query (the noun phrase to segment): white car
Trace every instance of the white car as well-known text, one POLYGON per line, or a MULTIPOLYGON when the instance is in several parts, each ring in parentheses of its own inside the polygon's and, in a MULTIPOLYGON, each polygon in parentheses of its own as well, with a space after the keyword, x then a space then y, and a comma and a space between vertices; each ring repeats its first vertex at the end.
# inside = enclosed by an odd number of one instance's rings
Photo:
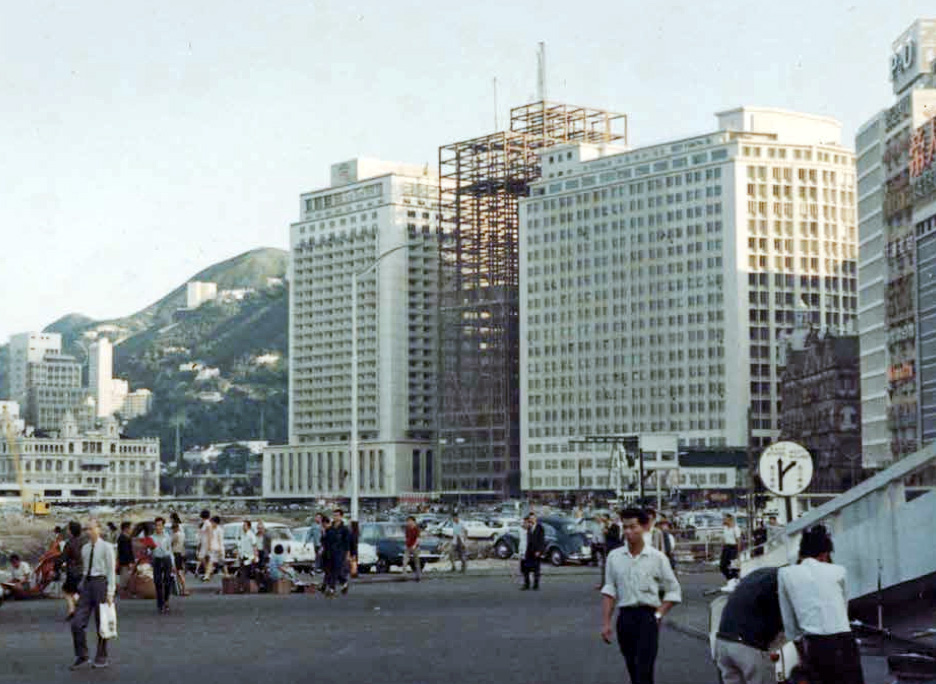
MULTIPOLYGON (((284 544, 284 554, 288 562, 296 569, 300 571, 310 571, 314 566, 316 556, 314 547, 310 544, 305 544, 302 539, 296 539, 289 528, 285 524, 264 522, 266 533, 271 538, 271 550, 278 544, 284 544)), ((223 525, 223 533, 226 563, 235 564, 237 557, 237 546, 243 531, 243 522, 231 523, 223 525)))
POLYGON ((359 574, 368 574, 376 566, 378 558, 377 549, 374 545, 366 542, 358 541, 358 570, 359 574))
MULTIPOLYGON (((487 523, 477 520, 463 520, 462 523, 466 530, 467 537, 470 539, 481 539, 492 540, 504 531, 504 528, 491 527, 487 523)), ((437 528, 435 534, 442 537, 453 537, 453 524, 450 519, 437 528)))

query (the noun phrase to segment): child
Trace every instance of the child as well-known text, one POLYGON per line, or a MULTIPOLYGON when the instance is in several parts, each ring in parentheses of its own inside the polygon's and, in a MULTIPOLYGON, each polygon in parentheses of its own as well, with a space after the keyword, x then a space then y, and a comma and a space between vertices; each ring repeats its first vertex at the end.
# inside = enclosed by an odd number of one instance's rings
POLYGON ((282 544, 276 544, 270 557, 268 565, 269 578, 272 583, 282 579, 288 579, 294 582, 296 581, 296 572, 290 567, 282 544))

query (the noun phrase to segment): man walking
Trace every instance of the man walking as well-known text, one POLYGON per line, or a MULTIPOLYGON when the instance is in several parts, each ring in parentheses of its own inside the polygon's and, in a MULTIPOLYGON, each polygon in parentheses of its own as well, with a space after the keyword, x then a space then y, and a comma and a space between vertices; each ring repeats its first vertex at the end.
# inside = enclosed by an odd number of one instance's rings
POLYGON ((403 555, 403 572, 406 572, 408 566, 412 561, 414 570, 415 580, 420 582, 421 574, 420 549, 419 543, 420 539, 420 529, 417 524, 415 517, 409 516, 406 521, 405 530, 405 543, 403 555))
POLYGON ((119 581, 119 594, 121 598, 126 598, 128 585, 134 568, 135 563, 130 532, 132 526, 129 521, 123 521, 120 526, 120 533, 117 539, 116 545, 118 569, 119 581))
MULTIPOLYGON (((73 670, 83 667, 89 660, 86 631, 91 615, 94 614, 95 623, 100 631, 100 617, 99 606, 103 603, 113 604, 116 588, 116 560, 113 546, 101 538, 100 526, 97 520, 91 519, 88 529, 88 541, 81 549, 83 578, 77 607, 71 622, 75 659, 71 666, 73 670)), ((108 666, 107 642, 98 635, 96 654, 91 666, 101 668, 108 666)))
POLYGON ((737 559, 740 546, 740 530, 737 525, 732 514, 729 513, 724 515, 723 522, 723 546, 720 561, 720 570, 727 581, 738 576, 737 570, 732 567, 732 563, 737 559))
POLYGON ((211 558, 212 535, 213 531, 210 512, 206 509, 201 511, 200 516, 201 521, 198 534, 199 543, 198 550, 198 557, 201 562, 202 572, 202 580, 206 581, 211 577, 213 569, 211 558))
POLYGON ((238 575, 241 582, 246 583, 252 578, 254 566, 258 559, 258 548, 256 536, 253 531, 250 520, 244 520, 240 537, 237 544, 237 553, 239 564, 238 575))
POLYGON ((323 520, 322 514, 318 513, 314 517, 314 522, 308 529, 305 536, 304 543, 313 545, 316 554, 315 567, 316 571, 323 571, 322 546, 322 541, 324 533, 323 520))
POLYGON ((545 532, 543 526, 537 520, 535 513, 530 512, 527 517, 528 522, 527 539, 523 565, 524 583, 521 590, 530 590, 530 577, 533 576, 533 590, 539 590, 542 557, 545 552, 545 532))
POLYGON ((803 532, 801 536, 798 565, 780 568, 778 575, 779 600, 786 638, 794 642, 809 672, 811 684, 863 684, 863 676, 858 648, 848 620, 847 607, 846 570, 830 561, 833 545, 824 526, 818 525, 803 532))
POLYGON ((323 539, 323 545, 325 549, 326 577, 326 596, 334 597, 338 585, 342 594, 346 594, 348 590, 348 568, 350 560, 350 549, 351 545, 350 532, 343 522, 343 510, 337 507, 333 512, 331 525, 325 532, 323 539))
POLYGON ((657 655, 660 623, 674 604, 681 602, 681 589, 665 555, 644 542, 644 533, 648 520, 647 514, 640 508, 628 508, 621 512, 621 528, 626 543, 609 554, 606 569, 607 579, 602 591, 602 624, 601 637, 607 643, 611 644, 613 610, 618 609, 616 629, 619 648, 625 660, 632 684, 653 684, 655 659, 657 655))
POLYGON ((157 609, 160 614, 167 613, 174 569, 174 558, 172 550, 172 536, 165 528, 165 520, 161 517, 157 517, 154 522, 155 528, 151 538, 154 544, 151 554, 156 593, 157 609))
POLYGON ((743 578, 731 593, 721 615, 715 645, 715 660, 724 684, 776 684, 775 665, 769 654, 771 645, 783 630, 783 626, 778 593, 778 568, 767 567, 755 570, 743 578))
POLYGON ((467 531, 465 526, 460 520, 458 513, 453 514, 452 533, 452 541, 449 554, 451 565, 451 571, 454 572, 456 568, 456 559, 460 560, 461 564, 461 572, 465 574, 467 563, 467 531))

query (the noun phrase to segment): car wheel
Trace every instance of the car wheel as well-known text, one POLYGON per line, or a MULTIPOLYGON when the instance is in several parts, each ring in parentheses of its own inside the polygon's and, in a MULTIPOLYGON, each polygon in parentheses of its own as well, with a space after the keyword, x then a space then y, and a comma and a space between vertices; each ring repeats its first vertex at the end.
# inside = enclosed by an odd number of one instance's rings
POLYGON ((558 567, 563 565, 565 561, 564 555, 560 549, 554 547, 549 553, 549 557, 550 561, 553 565, 558 567))
POLYGON ((371 566, 369 565, 359 565, 358 568, 358 574, 369 574, 371 571, 371 566))
POLYGON ((389 573, 390 567, 389 560, 385 557, 382 556, 378 558, 376 565, 376 571, 380 574, 389 573))
POLYGON ((513 554, 513 550, 511 546, 508 542, 502 540, 496 544, 495 549, 495 555, 502 560, 506 560, 510 558, 513 554))

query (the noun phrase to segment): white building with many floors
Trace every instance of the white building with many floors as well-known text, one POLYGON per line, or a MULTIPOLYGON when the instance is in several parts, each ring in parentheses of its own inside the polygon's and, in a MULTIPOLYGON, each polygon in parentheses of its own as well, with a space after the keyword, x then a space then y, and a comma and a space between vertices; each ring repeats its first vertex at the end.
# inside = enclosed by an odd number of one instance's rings
POLYGON ((263 466, 263 496, 271 498, 345 497, 350 495, 351 373, 351 276, 368 268, 388 249, 410 244, 383 259, 376 271, 358 280, 358 352, 360 496, 389 498, 433 489, 438 470, 433 451, 435 397, 437 256, 435 232, 439 190, 437 173, 427 167, 359 159, 331 166, 331 187, 303 194, 300 199, 300 220, 291 226, 289 354, 289 445, 266 448, 263 466))
POLYGON ((520 207, 521 412, 523 489, 531 490, 609 489, 607 446, 587 447, 577 442, 587 435, 672 433, 686 446, 744 446, 748 441, 747 406, 755 444, 763 446, 778 436, 778 341, 793 330, 797 308, 805 308, 813 326, 837 329, 851 325, 857 311, 857 232, 854 153, 841 144, 841 126, 835 119, 775 109, 744 107, 720 113, 716 132, 625 152, 580 144, 548 149, 542 153, 543 176, 520 207))

